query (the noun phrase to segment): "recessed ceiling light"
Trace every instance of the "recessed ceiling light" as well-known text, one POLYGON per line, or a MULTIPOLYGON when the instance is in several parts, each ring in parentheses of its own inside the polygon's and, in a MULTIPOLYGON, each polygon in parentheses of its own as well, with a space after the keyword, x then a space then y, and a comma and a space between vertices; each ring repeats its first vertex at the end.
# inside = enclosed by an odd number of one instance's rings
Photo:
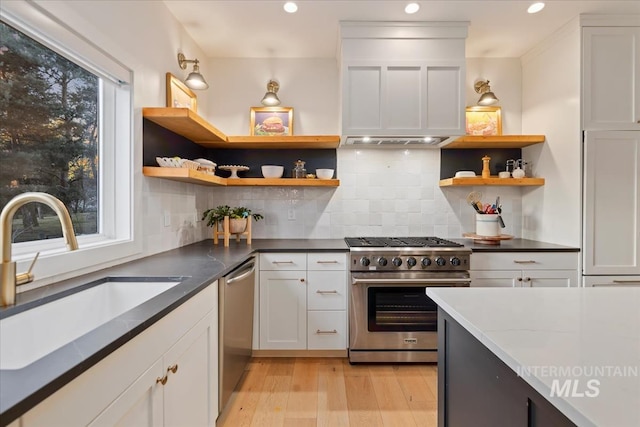
POLYGON ((406 5, 405 9, 405 13, 410 14, 416 13, 420 8, 420 5, 417 3, 410 3, 406 5))
POLYGON ((528 13, 533 14, 539 12, 545 7, 545 3, 543 2, 537 2, 532 4, 531 4, 527 10, 528 13))
POLYGON ((291 13, 295 13, 298 9, 298 7, 296 3, 294 2, 286 2, 283 7, 286 12, 291 13))

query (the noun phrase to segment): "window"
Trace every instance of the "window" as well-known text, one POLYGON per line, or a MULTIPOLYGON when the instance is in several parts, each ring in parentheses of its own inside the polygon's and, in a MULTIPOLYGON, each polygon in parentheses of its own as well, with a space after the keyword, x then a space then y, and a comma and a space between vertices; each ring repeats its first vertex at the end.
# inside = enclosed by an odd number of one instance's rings
POLYGON ((75 31, 72 23, 59 20, 44 8, 48 5, 24 1, 4 2, 0 12, 0 208, 17 194, 27 191, 41 191, 54 195, 64 202, 71 216, 79 244, 79 251, 67 252, 62 242, 59 221, 46 205, 29 203, 17 212, 13 220, 12 245, 13 259, 19 262, 18 270, 22 271, 36 252, 42 253, 34 269, 36 279, 57 276, 72 276, 71 271, 90 268, 140 252, 140 242, 134 238, 133 222, 133 208, 131 71, 90 41, 90 35, 83 36, 75 31))
MULTIPOLYGON (((100 212, 99 183, 100 163, 98 154, 100 129, 99 106, 101 83, 97 76, 3 22, 0 23, 0 210, 15 195, 30 191, 39 191, 53 195, 62 201, 70 212, 76 236, 98 234, 98 216, 100 212)), ((48 206, 30 202, 19 209, 13 219, 12 243, 63 237, 59 220, 48 206)))

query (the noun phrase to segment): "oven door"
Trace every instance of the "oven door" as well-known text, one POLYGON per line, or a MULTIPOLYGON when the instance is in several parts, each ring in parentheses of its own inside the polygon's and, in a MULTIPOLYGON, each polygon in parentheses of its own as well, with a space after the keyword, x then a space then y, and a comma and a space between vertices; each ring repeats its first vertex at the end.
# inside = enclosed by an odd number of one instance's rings
POLYGON ((426 295, 425 288, 430 287, 468 287, 470 283, 469 272, 460 272, 355 272, 351 274, 349 323, 350 333, 350 351, 370 351, 374 350, 389 351, 418 350, 435 351, 437 347, 437 305, 426 295))

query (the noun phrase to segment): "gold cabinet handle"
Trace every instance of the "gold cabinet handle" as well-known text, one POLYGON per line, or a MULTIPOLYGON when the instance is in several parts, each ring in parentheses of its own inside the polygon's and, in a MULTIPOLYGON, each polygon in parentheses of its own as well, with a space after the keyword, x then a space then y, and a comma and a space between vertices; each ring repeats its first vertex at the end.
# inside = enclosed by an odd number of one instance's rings
POLYGON ((318 329, 316 332, 316 334, 336 334, 338 333, 336 329, 331 330, 329 331, 325 331, 318 329))
POLYGON ((168 376, 166 375, 162 377, 158 377, 156 380, 156 384, 158 383, 162 383, 160 384, 164 385, 166 384, 168 380, 168 376))
POLYGON ((292 261, 272 261, 272 263, 277 265, 278 264, 294 264, 294 262, 292 261))
POLYGON ((334 260, 329 260, 325 261, 321 260, 317 260, 319 261, 315 261, 319 264, 338 264, 338 261, 334 260))
POLYGON ((316 293, 319 294, 338 294, 338 291, 336 290, 327 291, 317 290, 316 293))
POLYGON ((538 263, 534 260, 515 260, 512 262, 519 264, 533 264, 538 263))
POLYGON ((172 365, 167 368, 167 372, 169 372, 176 373, 178 369, 178 365, 177 363, 172 365))

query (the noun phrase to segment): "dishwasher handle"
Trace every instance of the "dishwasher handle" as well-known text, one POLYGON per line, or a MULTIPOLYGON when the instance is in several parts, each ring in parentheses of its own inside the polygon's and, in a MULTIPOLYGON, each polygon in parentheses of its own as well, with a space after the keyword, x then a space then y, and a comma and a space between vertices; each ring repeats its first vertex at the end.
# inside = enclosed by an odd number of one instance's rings
POLYGON ((233 284, 234 282, 242 280, 253 274, 255 271, 255 261, 250 261, 241 269, 237 270, 232 273, 234 275, 227 276, 226 280, 226 284, 229 285, 233 284))

